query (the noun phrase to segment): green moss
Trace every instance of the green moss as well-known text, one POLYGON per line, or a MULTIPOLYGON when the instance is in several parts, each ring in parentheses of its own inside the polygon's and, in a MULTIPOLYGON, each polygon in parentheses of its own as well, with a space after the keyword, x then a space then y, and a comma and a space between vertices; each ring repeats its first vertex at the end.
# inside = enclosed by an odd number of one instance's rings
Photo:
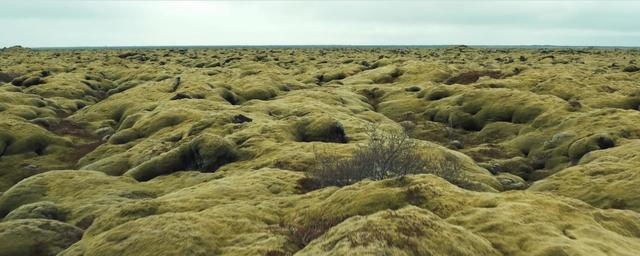
POLYGON ((132 128, 135 124, 138 121, 143 117, 144 117, 149 113, 137 113, 125 116, 121 116, 115 119, 120 120, 118 129, 122 130, 132 128))
POLYGON ((27 186, 20 186, 19 184, 6 191, 0 198, 0 216, 4 216, 22 205, 31 203, 36 202, 47 194, 48 188, 42 183, 37 181, 37 179, 26 179, 21 182, 24 184, 30 184, 27 186))
POLYGON ((24 219, 48 219, 64 221, 64 212, 60 209, 52 202, 43 201, 41 202, 37 202, 30 204, 23 205, 12 211, 4 218, 5 220, 24 219))
POLYGON ((591 136, 580 139, 576 141, 571 144, 568 150, 568 156, 573 160, 579 160, 583 156, 591 151, 609 148, 615 146, 615 139, 608 134, 596 134, 591 136))
POLYGON ((494 122, 488 124, 482 128, 482 130, 477 134, 477 138, 482 140, 485 142, 494 142, 507 141, 514 138, 518 136, 519 132, 522 127, 519 125, 507 122, 494 122))
POLYGON ((478 123, 483 127, 489 123, 494 122, 502 121, 503 122, 510 122, 512 121, 515 110, 509 107, 497 105, 490 105, 488 106, 483 106, 479 112, 474 115, 478 123))
POLYGON ((372 77, 373 82, 376 83, 381 84, 386 83, 390 83, 394 82, 397 78, 401 76, 403 73, 399 68, 390 66, 388 67, 380 68, 380 71, 372 77))
POLYGON ((27 87, 35 85, 37 85, 42 84, 47 82, 42 79, 43 78, 37 77, 30 77, 21 82, 21 86, 25 86, 27 87))
POLYGON ((326 116, 318 116, 320 117, 309 118, 304 120, 299 124, 297 126, 298 136, 301 141, 307 142, 316 141, 340 143, 347 143, 347 137, 343 125, 338 121, 330 117, 326 116))
POLYGON ((448 123, 453 127, 455 128, 459 128, 470 131, 475 131, 479 130, 479 126, 476 122, 472 115, 462 112, 453 112, 449 117, 448 123))
POLYGON ((466 230, 447 223, 431 212, 415 207, 407 207, 396 211, 386 210, 368 216, 351 218, 331 229, 327 234, 316 240, 297 253, 301 255, 317 255, 321 254, 330 255, 357 254, 394 255, 494 255, 501 254, 491 247, 490 243, 478 236, 466 230))
POLYGON ((140 138, 142 136, 141 135, 137 130, 132 128, 128 128, 128 129, 121 130, 110 137, 109 142, 115 144, 124 144, 140 138))
POLYGON ((436 88, 438 89, 431 90, 428 94, 426 99, 431 100, 438 100, 451 96, 452 93, 448 90, 443 88, 436 88))
POLYGON ((172 111, 167 111, 165 112, 158 112, 155 114, 151 115, 138 123, 136 123, 136 130, 138 130, 143 137, 147 137, 160 130, 169 127, 174 126, 179 124, 185 120, 185 116, 181 113, 175 113, 172 111))
MULTIPOLYGON (((568 49, 479 49, 468 46, 439 49, 264 49, 180 49, 37 51, 22 49, 2 49, 0 80, 37 77, 46 83, 29 86, 0 85, 0 202, 3 224, 29 218, 52 226, 54 218, 87 230, 73 246, 60 246, 61 255, 219 255, 367 254, 552 255, 636 255, 638 248, 638 158, 634 153, 640 150, 637 74, 621 72, 623 66, 640 55, 636 50, 568 49), (470 180, 458 187, 433 175, 414 175, 400 180, 364 181, 340 188, 304 189, 305 172, 314 166, 313 148, 345 155, 366 140, 365 128, 374 122, 387 129, 408 129, 423 155, 447 160, 470 180), (315 223, 324 228, 300 247, 299 224, 312 232, 315 223), (84 124, 82 129, 60 129, 62 119, 84 124), (181 77, 180 84, 174 87, 175 77, 181 77)), ((44 248, 56 243, 40 237, 65 237, 59 232, 43 232, 32 222, 4 227, 0 235, 21 231, 26 235, 12 236, 12 254, 29 254, 35 240, 44 248)))
POLYGON ((76 227, 55 220, 35 219, 26 219, 24 220, 14 220, 0 223, 0 251, 0 255, 4 256, 23 255, 55 255, 82 238, 82 230, 76 227))
POLYGON ((277 96, 277 92, 273 89, 269 88, 252 88, 245 90, 236 93, 245 100, 250 100, 254 99, 261 100, 268 100, 276 96, 277 96))
POLYGON ((509 173, 528 180, 530 179, 530 176, 534 169, 532 167, 527 158, 521 157, 515 157, 509 159, 499 160, 495 160, 490 163, 492 173, 499 173, 504 172, 509 173))
POLYGON ((0 138, 0 156, 2 156, 6 150, 9 141, 7 140, 1 140, 0 138))
POLYGON ((93 170, 102 172, 113 176, 117 176, 121 175, 131 168, 131 164, 127 155, 123 154, 117 154, 108 157, 99 159, 88 164, 82 165, 81 169, 86 170, 93 170))
POLYGON ((127 171, 125 174, 134 178, 140 181, 145 181, 160 175, 168 174, 176 171, 193 169, 207 171, 214 171, 221 166, 237 159, 237 154, 233 145, 228 141, 218 136, 212 135, 202 135, 189 142, 184 144, 179 147, 155 157, 127 171))
POLYGON ((347 76, 344 71, 338 70, 334 71, 333 71, 319 75, 317 79, 318 79, 319 83, 326 83, 335 80, 340 80, 346 78, 347 76))
POLYGON ((522 154, 526 156, 539 149, 543 146, 545 141, 545 137, 539 135, 533 134, 529 134, 522 136, 520 136, 509 142, 511 144, 522 154))
POLYGON ((511 121, 515 123, 528 123, 532 121, 543 112, 544 112, 544 109, 540 107, 534 106, 520 106, 522 107, 516 109, 513 114, 512 119, 511 121))
POLYGON ((636 72, 640 71, 640 67, 639 69, 637 66, 630 65, 632 66, 628 66, 623 69, 623 72, 627 72, 631 73, 632 72, 636 72))
POLYGON ((220 93, 220 97, 221 97, 230 104, 234 105, 239 104, 241 100, 240 100, 236 94, 229 90, 225 89, 222 89, 220 93))

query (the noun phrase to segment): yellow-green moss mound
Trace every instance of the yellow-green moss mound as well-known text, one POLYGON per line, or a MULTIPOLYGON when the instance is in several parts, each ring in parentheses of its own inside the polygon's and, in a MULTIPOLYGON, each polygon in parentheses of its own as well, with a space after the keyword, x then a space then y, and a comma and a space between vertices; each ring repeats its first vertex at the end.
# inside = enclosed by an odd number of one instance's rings
POLYGON ((482 49, 458 47, 435 49, 206 49, 52 50, 6 49, 0 53, 0 255, 382 255, 637 255, 640 250, 639 152, 640 148, 640 72, 629 72, 640 57, 637 49, 482 49), (366 179, 343 187, 318 187, 306 174, 318 167, 318 151, 339 158, 348 157, 372 139, 367 132, 374 125, 384 132, 406 130, 418 156, 447 164, 463 182, 455 182, 448 173, 430 171, 450 180, 424 174, 374 181, 366 179))

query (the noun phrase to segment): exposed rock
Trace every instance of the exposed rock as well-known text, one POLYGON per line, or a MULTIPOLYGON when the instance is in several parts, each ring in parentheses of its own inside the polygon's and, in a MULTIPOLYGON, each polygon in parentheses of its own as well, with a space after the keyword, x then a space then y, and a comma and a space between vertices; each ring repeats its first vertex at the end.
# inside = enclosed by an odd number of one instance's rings
POLYGON ((628 66, 623 69, 624 72, 636 72, 640 71, 640 68, 636 66, 628 66))

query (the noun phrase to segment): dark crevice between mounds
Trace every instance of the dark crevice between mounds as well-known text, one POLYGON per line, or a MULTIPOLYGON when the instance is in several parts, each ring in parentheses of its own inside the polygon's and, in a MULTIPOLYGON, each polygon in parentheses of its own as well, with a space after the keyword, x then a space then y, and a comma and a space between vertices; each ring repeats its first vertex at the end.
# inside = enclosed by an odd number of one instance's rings
POLYGON ((499 71, 471 71, 469 72, 461 73, 450 78, 443 82, 448 85, 457 84, 465 84, 463 85, 474 83, 478 81, 480 77, 488 76, 494 79, 499 79, 505 76, 499 71))
POLYGON ((87 143, 85 143, 74 145, 72 152, 66 156, 66 160, 72 168, 76 167, 79 160, 86 155, 92 152, 97 148, 104 143, 99 136, 88 131, 85 129, 84 125, 76 123, 67 119, 62 119, 58 124, 53 127, 50 127, 50 130, 54 133, 61 135, 68 135, 84 139, 90 141, 87 143))
POLYGON ((102 87, 91 82, 92 81, 82 80, 81 82, 92 90, 87 92, 87 95, 95 97, 98 101, 100 101, 108 97, 108 88, 106 87, 102 87))
POLYGON ((15 76, 15 73, 4 73, 0 72, 0 80, 4 82, 9 79, 10 78, 14 78, 9 82, 15 86, 21 86, 28 87, 32 86, 47 83, 43 78, 51 75, 51 72, 47 70, 43 70, 43 71, 29 75, 15 76))
POLYGON ((431 101, 435 101, 446 98, 452 95, 453 94, 449 91, 444 89, 436 89, 434 90, 433 90, 425 97, 426 99, 431 101))
POLYGON ((67 156, 66 160, 70 163, 72 163, 74 168, 78 168, 78 161, 82 158, 88 154, 92 152, 97 148, 105 142, 102 141, 96 141, 88 143, 82 144, 81 144, 74 146, 74 149, 72 153, 67 156))
POLYGON ((136 60, 139 61, 147 61, 152 59, 154 58, 150 57, 143 53, 139 52, 127 52, 119 54, 118 53, 117 57, 122 59, 126 59, 130 61, 136 60))
POLYGON ((240 57, 231 57, 229 58, 228 58, 223 61, 222 60, 221 66, 225 66, 232 63, 233 62, 234 62, 238 60, 242 60, 242 58, 240 57))
POLYGON ((399 77, 403 75, 403 71, 398 68, 395 68, 392 72, 378 78, 374 79, 374 82, 378 84, 385 84, 392 83, 398 80, 399 77))
POLYGON ((16 73, 8 72, 0 72, 0 82, 4 82, 7 83, 12 82, 15 78, 20 77, 20 74, 16 73))
POLYGON ((95 220, 96 216, 92 214, 91 214, 84 217, 78 221, 74 224, 75 226, 84 230, 86 230, 92 225, 95 220))
POLYGON ((567 99, 567 108, 566 106, 567 111, 571 112, 575 112, 581 110, 583 107, 582 103, 578 100, 573 99, 569 99, 568 101, 567 99))
POLYGON ((68 212, 61 209, 54 203, 50 201, 38 201, 36 202, 29 202, 25 204, 18 205, 14 205, 13 209, 7 213, 5 217, 5 221, 11 220, 26 219, 38 219, 55 220, 63 222, 67 221, 68 212))
POLYGON ((88 106, 83 102, 76 102, 76 109, 78 109, 79 110, 84 108, 88 106))
POLYGON ((240 101, 236 94, 229 90, 226 89, 221 92, 220 96, 231 105, 237 105, 241 102, 240 101))
POLYGON ((616 146, 615 138, 614 138, 609 134, 604 133, 602 134, 596 134, 576 140, 569 146, 568 151, 568 156, 574 164, 578 162, 582 157, 588 153, 593 151, 606 149, 611 148, 616 146))
POLYGON ((43 143, 36 143, 34 146, 34 151, 38 156, 44 155, 44 152, 48 146, 46 143, 42 142, 43 143))
POLYGON ((544 178, 555 173, 554 168, 560 165, 568 164, 569 166, 577 164, 581 158, 590 152, 600 150, 611 148, 616 146, 615 139, 608 134, 597 134, 584 137, 573 142, 569 145, 568 150, 564 153, 555 150, 555 147, 546 147, 543 151, 537 146, 524 147, 520 149, 521 156, 492 162, 499 163, 498 166, 492 166, 501 172, 508 172, 518 176, 529 182, 533 182, 544 178))
POLYGON ((214 172, 224 165, 237 161, 239 156, 233 143, 221 137, 214 135, 201 135, 189 142, 185 143, 174 149, 153 158, 127 171, 126 174, 134 178, 139 181, 146 181, 161 175, 164 175, 183 170, 195 170, 203 172, 214 172))
POLYGON ((340 143, 347 143, 348 139, 343 126, 339 121, 329 117, 321 117, 316 119, 306 120, 297 125, 297 140, 301 142, 312 142, 317 141, 317 142, 340 143))
POLYGON ((628 210, 629 205, 628 204, 624 199, 614 198, 612 199, 610 199, 609 208, 613 209, 624 210, 628 210))
POLYGON ((408 86, 410 87, 406 87, 404 90, 407 92, 413 93, 414 92, 419 92, 423 89, 421 87, 417 86, 408 86))
POLYGON ((634 65, 630 65, 632 66, 628 66, 623 69, 623 72, 627 72, 629 73, 636 72, 640 71, 640 68, 634 65))
POLYGON ((598 145, 599 149, 606 149, 610 148, 615 147, 615 143, 612 138, 601 136, 603 137, 598 137, 596 140, 596 144, 598 145))
POLYGON ((226 151, 218 155, 214 158, 208 158, 206 154, 194 149, 191 149, 181 156, 181 165, 185 168, 178 168, 180 169, 191 170, 195 170, 203 172, 214 172, 222 166, 235 161, 239 158, 236 153, 232 153, 232 151, 226 151))
POLYGON ((173 96, 170 100, 174 100, 191 99, 202 99, 206 98, 202 95, 190 95, 186 93, 177 93, 177 94, 173 96))
MULTIPOLYGON (((485 158, 492 159, 487 161, 477 163, 479 166, 488 170, 491 174, 496 175, 503 173, 509 173, 513 175, 517 176, 528 182, 532 181, 532 176, 536 170, 542 169, 539 163, 535 163, 535 160, 532 160, 525 157, 499 158, 489 158, 489 156, 482 157, 485 158)), ((542 167, 544 167, 544 162, 542 162, 542 167)))
POLYGON ((13 142, 13 138, 11 137, 3 137, 5 138, 0 138, 0 158, 3 156, 9 147, 13 142))
POLYGON ((378 68, 379 64, 378 62, 374 62, 373 64, 366 60, 363 60, 358 63, 361 67, 362 72, 363 71, 370 70, 377 68, 378 68))
POLYGON ((273 88, 252 88, 250 89, 237 92, 239 96, 239 97, 242 101, 243 102, 251 101, 252 100, 267 101, 275 99, 279 94, 280 91, 277 90, 273 88))
POLYGON ((341 72, 342 73, 330 74, 321 74, 315 77, 317 82, 315 83, 318 85, 322 85, 332 81, 338 81, 346 78, 347 76, 346 74, 341 72))
POLYGON ((322 188, 322 184, 321 183, 317 178, 309 177, 304 177, 296 181, 296 185, 295 190, 296 188, 296 193, 301 194, 305 194, 312 191, 322 188))
POLYGON ((126 118, 125 113, 126 110, 123 108, 117 108, 112 114, 111 119, 117 123, 118 125, 122 123, 122 121, 126 118))
POLYGON ((374 112, 378 112, 379 106, 381 102, 381 98, 385 95, 385 92, 379 88, 375 87, 375 88, 368 89, 370 88, 364 89, 358 92, 361 95, 365 96, 367 100, 367 103, 372 107, 374 112))
POLYGON ((93 140, 100 139, 96 135, 86 130, 85 125, 80 123, 75 122, 68 119, 62 119, 57 122, 49 123, 49 127, 45 127, 50 131, 58 135, 65 136, 67 135, 85 139, 93 140))
POLYGON ((172 100, 176 100, 187 99, 191 99, 192 97, 184 93, 177 93, 177 94, 173 96, 173 97, 169 99, 172 100))
POLYGON ((178 89, 181 84, 181 77, 176 77, 174 81, 170 90, 170 92, 174 92, 178 89))
POLYGON ((548 55, 538 58, 538 61, 541 61, 547 59, 555 60, 555 56, 553 55, 548 55))
POLYGON ((71 153, 65 156, 65 160, 69 163, 72 168, 76 167, 78 161, 83 157, 91 152, 104 143, 101 139, 99 135, 93 133, 87 130, 84 124, 78 123, 68 119, 62 119, 58 122, 52 123, 46 128, 53 133, 60 136, 72 136, 87 141, 86 143, 75 144, 71 153))
MULTIPOLYGON (((48 147, 52 143, 48 136, 43 136, 40 134, 36 134, 31 136, 17 140, 10 135, 0 140, 0 157, 5 155, 28 153, 33 153, 39 156, 45 155, 48 147)), ((23 163, 22 166, 29 166, 29 163, 23 163)))
POLYGON ((22 76, 24 77, 19 77, 14 79, 11 83, 16 86, 21 86, 28 87, 36 85, 38 85, 46 83, 46 81, 40 77, 30 77, 22 76))
POLYGON ((461 112, 452 112, 435 108, 431 108, 422 113, 424 118, 429 121, 441 123, 446 125, 447 129, 461 129, 470 132, 474 132, 481 131, 483 127, 476 119, 474 116, 468 113, 460 111, 461 112))
POLYGON ((120 58, 124 59, 130 57, 137 55, 139 54, 135 52, 126 52, 124 53, 118 54, 117 57, 120 58))
POLYGON ((244 115, 240 114, 237 115, 234 115, 232 118, 232 122, 238 124, 249 122, 251 122, 254 120, 244 115))
POLYGON ((628 97, 627 98, 627 99, 622 102, 617 106, 613 106, 622 109, 636 110, 640 110, 640 96, 636 95, 628 97))

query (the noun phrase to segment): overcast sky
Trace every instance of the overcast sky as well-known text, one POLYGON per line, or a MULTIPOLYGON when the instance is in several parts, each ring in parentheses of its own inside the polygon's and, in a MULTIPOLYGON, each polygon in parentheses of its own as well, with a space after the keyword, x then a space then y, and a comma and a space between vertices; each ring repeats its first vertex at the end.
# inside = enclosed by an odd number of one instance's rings
POLYGON ((320 44, 381 45, 426 45, 457 44, 480 45, 530 45, 534 44, 616 46, 640 46, 640 1, 468 1, 305 1, 301 0, 283 1, 69 1, 52 0, 43 1, 0 1, 0 47, 16 45, 31 47, 64 46, 138 46, 161 45, 316 45, 320 44))

